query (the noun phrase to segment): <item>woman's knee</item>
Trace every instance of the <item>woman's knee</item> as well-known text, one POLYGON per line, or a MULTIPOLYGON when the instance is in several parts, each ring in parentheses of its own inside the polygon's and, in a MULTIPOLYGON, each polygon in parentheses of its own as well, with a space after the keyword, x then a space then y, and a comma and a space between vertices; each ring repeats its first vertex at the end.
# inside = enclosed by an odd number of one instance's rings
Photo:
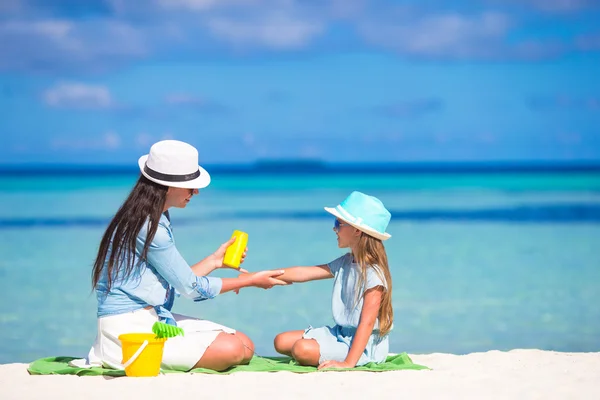
POLYGON ((236 365, 241 363, 244 358, 245 348, 242 342, 239 338, 234 335, 228 334, 228 340, 226 346, 226 351, 225 351, 232 363, 232 365, 236 365))
POLYGON ((235 335, 241 343, 243 347, 244 352, 243 363, 245 363, 249 362, 252 358, 254 354, 255 348, 255 346, 251 339, 248 336, 241 332, 237 331, 235 335))
POLYGON ((244 357, 244 347, 241 341, 235 335, 226 333, 221 333, 213 343, 209 347, 206 351, 215 356, 224 362, 232 365, 236 365, 241 363, 244 357))

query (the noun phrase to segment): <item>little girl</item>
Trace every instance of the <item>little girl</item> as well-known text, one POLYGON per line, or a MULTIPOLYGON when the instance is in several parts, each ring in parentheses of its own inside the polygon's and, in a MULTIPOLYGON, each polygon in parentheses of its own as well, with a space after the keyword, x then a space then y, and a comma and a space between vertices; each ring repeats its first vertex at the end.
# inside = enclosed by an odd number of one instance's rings
POLYGON ((384 362, 389 352, 388 334, 393 327, 392 282, 383 241, 391 237, 386 231, 391 215, 378 198, 354 191, 344 201, 334 208, 324 208, 336 218, 333 230, 337 233, 338 248, 350 248, 350 252, 324 265, 285 268, 278 278, 289 283, 334 278, 332 301, 332 308, 335 325, 281 333, 276 336, 274 342, 275 349, 282 354, 291 356, 303 365, 318 366, 319 369, 328 368, 351 368, 371 362, 384 362))

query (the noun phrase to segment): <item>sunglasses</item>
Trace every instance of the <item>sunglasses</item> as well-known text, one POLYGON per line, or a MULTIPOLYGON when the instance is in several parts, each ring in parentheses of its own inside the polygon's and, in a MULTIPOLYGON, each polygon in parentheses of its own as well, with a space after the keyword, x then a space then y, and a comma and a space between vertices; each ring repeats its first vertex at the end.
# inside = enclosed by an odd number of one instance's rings
POLYGON ((345 223, 340 222, 338 219, 337 219, 335 219, 334 224, 334 228, 333 228, 335 232, 338 232, 341 226, 345 226, 349 224, 345 223))

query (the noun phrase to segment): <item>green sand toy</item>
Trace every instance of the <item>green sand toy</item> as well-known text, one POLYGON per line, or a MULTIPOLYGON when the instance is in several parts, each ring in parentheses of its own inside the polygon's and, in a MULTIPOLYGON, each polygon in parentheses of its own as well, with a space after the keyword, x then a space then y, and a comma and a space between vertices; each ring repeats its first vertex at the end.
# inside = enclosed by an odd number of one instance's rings
POLYGON ((156 338, 171 338, 179 335, 184 336, 184 332, 182 328, 164 323, 165 322, 156 321, 152 327, 152 331, 156 336, 156 338))

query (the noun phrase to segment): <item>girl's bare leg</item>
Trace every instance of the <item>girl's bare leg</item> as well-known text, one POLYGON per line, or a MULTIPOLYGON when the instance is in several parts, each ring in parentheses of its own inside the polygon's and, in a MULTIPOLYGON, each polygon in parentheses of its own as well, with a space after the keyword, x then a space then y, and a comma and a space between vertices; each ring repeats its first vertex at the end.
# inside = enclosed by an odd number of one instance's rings
POLYGON ((320 357, 320 347, 317 341, 313 339, 301 339, 296 341, 292 349, 292 357, 302 365, 311 366, 318 366, 320 357))
POLYGON ((301 340, 304 332, 304 330, 295 330, 281 333, 276 336, 274 340, 274 345, 275 349, 278 353, 283 354, 288 356, 292 356, 292 349, 295 343, 299 340, 301 340))

